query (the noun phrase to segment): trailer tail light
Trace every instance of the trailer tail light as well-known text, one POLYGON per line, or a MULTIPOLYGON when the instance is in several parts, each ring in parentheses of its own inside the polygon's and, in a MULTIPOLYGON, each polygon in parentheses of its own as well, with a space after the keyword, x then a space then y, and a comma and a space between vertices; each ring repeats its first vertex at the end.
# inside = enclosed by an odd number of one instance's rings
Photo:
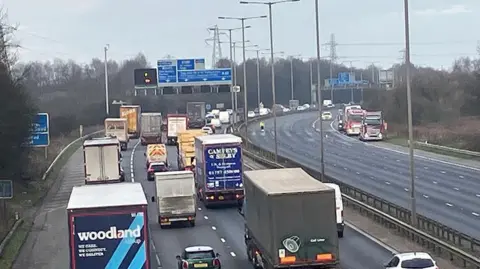
POLYGON ((214 259, 213 261, 213 265, 218 268, 221 266, 219 259, 214 259))
POLYGON ((189 264, 188 263, 187 261, 183 261, 182 264, 182 269, 188 269, 189 264))
POLYGON ((151 173, 155 171, 151 168, 150 168, 146 171, 150 173, 151 173))
POLYGON ((280 263, 284 264, 288 264, 295 263, 296 261, 296 257, 294 256, 285 256, 287 257, 280 258, 280 263))
POLYGON ((334 261, 335 259, 334 255, 333 255, 330 253, 324 253, 322 254, 317 254, 316 256, 316 260, 321 262, 325 262, 334 261))

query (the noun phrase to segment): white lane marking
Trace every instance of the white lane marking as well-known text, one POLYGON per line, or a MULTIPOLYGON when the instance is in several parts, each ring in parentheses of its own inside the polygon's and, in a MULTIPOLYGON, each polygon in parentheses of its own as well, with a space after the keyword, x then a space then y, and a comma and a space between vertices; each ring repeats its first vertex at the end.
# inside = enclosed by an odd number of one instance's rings
POLYGON ((477 195, 475 196, 480 198, 480 194, 475 194, 477 195))
POLYGON ((429 168, 425 166, 424 169, 428 170, 429 168))
POLYGON ((220 238, 221 242, 224 243, 227 241, 223 238, 220 238))
POLYGON ((446 174, 446 172, 444 171, 439 171, 443 174, 446 174))
POLYGON ((208 216, 204 216, 204 219, 208 220, 208 216))
POLYGON ((400 162, 402 160, 397 159, 396 162, 400 162))
POLYGON ((214 226, 210 227, 213 229, 211 230, 215 230, 218 229, 214 226))
POLYGON ((236 257, 236 254, 234 252, 230 252, 230 254, 232 257, 236 257))
POLYGON ((134 168, 133 170, 134 164, 134 157, 136 149, 140 143, 140 138, 133 148, 131 154, 130 158, 131 172, 131 182, 135 182, 134 175, 134 168))
POLYGON ((349 169, 345 167, 344 166, 344 170, 347 171, 349 169))
POLYGON ((198 210, 201 211, 203 209, 199 207, 198 210))
POLYGON ((404 188, 404 189, 407 193, 409 190, 408 188, 404 188))
POLYGON ((458 177, 462 179, 465 177, 461 175, 458 177))
POLYGON ((433 184, 438 184, 438 182, 434 181, 433 180, 433 184))
MULTIPOLYGON (((480 171, 480 168, 473 167, 461 164, 451 162, 438 159, 419 155, 415 154, 414 158, 418 158, 434 162, 442 163, 443 164, 450 165, 466 169, 469 169, 475 171, 480 171)), ((376 145, 372 143, 370 143, 362 142, 356 139, 346 136, 347 139, 353 140, 360 143, 363 143, 368 146, 376 147, 376 148, 397 153, 404 155, 409 155, 409 153, 389 148, 376 145)), ((339 134, 342 134, 337 130, 333 127, 333 125, 334 121, 333 120, 330 124, 331 129, 335 132, 339 134)))
POLYGON ((459 191, 459 188, 455 188, 457 187, 453 188, 454 190, 459 191))
POLYGON ((449 207, 453 207, 453 204, 447 203, 444 204, 447 205, 449 207))
POLYGON ((153 240, 151 240, 151 245, 153 250, 155 254, 155 258, 158 266, 160 267, 162 266, 161 263, 159 256, 158 256, 155 244, 153 240))
POLYGON ((360 172, 356 172, 357 175, 360 175, 360 172))
POLYGON ((480 215, 480 214, 476 213, 477 212, 472 212, 472 215, 479 217, 480 215))
POLYGON ((428 199, 430 197, 427 195, 423 195, 424 198, 428 199))
POLYGON ((385 181, 385 184, 390 185, 391 183, 387 181, 386 183, 385 181))

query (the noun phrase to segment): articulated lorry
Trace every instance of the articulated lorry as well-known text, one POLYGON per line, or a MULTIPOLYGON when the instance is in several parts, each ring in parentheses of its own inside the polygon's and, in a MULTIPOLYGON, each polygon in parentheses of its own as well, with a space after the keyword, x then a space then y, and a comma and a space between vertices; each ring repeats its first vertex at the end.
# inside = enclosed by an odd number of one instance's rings
POLYGON ((178 170, 188 170, 193 171, 194 166, 195 152, 195 137, 200 136, 207 135, 208 133, 207 131, 200 129, 192 129, 186 130, 178 133, 177 157, 178 170))
POLYGON ((127 123, 128 133, 131 138, 137 138, 140 136, 141 126, 140 115, 141 117, 141 107, 138 105, 122 105, 120 108, 120 117, 123 118, 127 119, 127 123))
POLYGON ((178 133, 184 131, 188 129, 188 116, 185 114, 168 114, 167 117, 167 144, 170 145, 177 145, 178 133))
POLYGON ((120 148, 122 151, 126 151, 128 147, 129 138, 128 133, 128 124, 126 119, 120 118, 108 118, 104 120, 105 128, 105 136, 108 137, 114 137, 118 139, 120 143, 120 148))
POLYGON ((117 138, 96 138, 85 141, 83 145, 84 161, 85 184, 100 183, 107 183, 124 181, 124 174, 121 165, 120 143, 117 138))
POLYGON ((196 209, 196 201, 194 176, 192 171, 173 171, 171 172, 155 173, 156 198, 152 196, 152 202, 157 201, 158 207, 158 222, 161 228, 177 223, 185 223, 195 227, 196 209))
POLYGON ((195 171, 198 197, 201 199, 207 208, 216 204, 241 204, 243 201, 244 191, 243 184, 242 161, 242 138, 231 134, 215 134, 213 135, 199 136, 195 138, 195 171))
POLYGON ((206 103, 204 102, 188 102, 186 108, 187 113, 188 117, 188 128, 196 129, 200 129, 201 128, 205 125, 206 111, 206 103))
POLYGON ((385 123, 383 117, 383 113, 380 111, 364 111, 362 122, 362 127, 359 138, 362 141, 379 141, 383 140, 386 136, 386 132, 385 123))
POLYGON ((67 213, 69 237, 70 269, 118 268, 151 269, 150 256, 150 246, 148 222, 148 205, 141 183, 120 183, 118 184, 86 185, 73 187, 67 207, 67 213))
POLYGON ((162 137, 162 132, 161 128, 162 124, 162 113, 141 113, 141 145, 153 144, 157 144, 161 143, 162 137))
POLYGON ((336 222, 336 216, 335 193, 334 189, 313 178, 300 168, 285 168, 248 171, 245 172, 245 198, 241 213, 245 219, 245 240, 247 255, 255 268, 269 269, 278 268, 336 268, 339 263, 339 246, 336 222))

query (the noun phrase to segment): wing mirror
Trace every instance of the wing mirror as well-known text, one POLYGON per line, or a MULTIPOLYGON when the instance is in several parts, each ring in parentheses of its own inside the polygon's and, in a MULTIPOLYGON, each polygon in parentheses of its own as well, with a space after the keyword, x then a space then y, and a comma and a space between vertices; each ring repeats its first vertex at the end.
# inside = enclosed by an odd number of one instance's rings
POLYGON ((180 261, 181 259, 180 255, 178 255, 177 254, 176 259, 180 261))
POLYGON ((152 202, 155 202, 155 196, 152 196, 151 199, 152 202))
POLYGON ((145 158, 146 157, 146 153, 144 153, 145 158))
POLYGON ((217 258, 221 256, 219 253, 216 253, 216 256, 217 258))

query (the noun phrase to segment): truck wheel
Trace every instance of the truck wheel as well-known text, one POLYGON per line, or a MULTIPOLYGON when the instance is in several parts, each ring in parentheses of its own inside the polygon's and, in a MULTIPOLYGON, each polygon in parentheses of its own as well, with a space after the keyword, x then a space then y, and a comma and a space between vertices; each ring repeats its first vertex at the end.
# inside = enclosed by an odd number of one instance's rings
POLYGON ((343 238, 344 234, 344 231, 338 231, 338 236, 339 238, 343 238))

